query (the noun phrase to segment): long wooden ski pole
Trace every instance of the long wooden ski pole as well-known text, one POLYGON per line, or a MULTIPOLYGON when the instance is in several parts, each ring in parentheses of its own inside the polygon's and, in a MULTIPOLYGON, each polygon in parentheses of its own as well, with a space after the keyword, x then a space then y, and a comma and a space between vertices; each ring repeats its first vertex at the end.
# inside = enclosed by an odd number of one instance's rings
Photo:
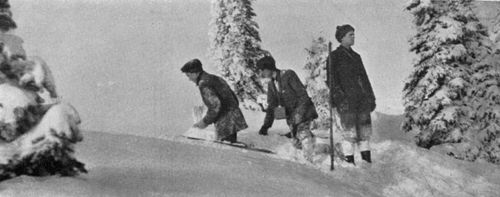
MULTIPOLYGON (((330 149, 331 165, 330 170, 333 171, 334 169, 334 154, 335 156, 334 149, 333 130, 333 108, 331 104, 332 104, 332 92, 330 91, 329 94, 329 98, 330 104, 329 102, 330 114, 330 133, 329 131, 330 137, 330 149)), ((331 62, 331 58, 330 55, 332 48, 332 44, 330 41, 328 44, 328 52, 327 65, 325 66, 329 67, 331 62)), ((327 68, 327 75, 328 77, 333 76, 328 72, 332 72, 332 70, 331 68, 327 68)), ((329 86, 331 91, 331 84, 328 84, 328 88, 329 86)), ((330 79, 330 83, 334 79, 330 79)))

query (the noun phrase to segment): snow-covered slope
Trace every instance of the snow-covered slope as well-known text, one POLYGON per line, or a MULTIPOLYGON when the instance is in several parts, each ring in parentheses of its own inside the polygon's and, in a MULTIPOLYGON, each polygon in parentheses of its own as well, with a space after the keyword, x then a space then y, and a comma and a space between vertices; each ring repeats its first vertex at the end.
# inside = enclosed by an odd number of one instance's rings
POLYGON ((342 196, 361 196, 360 188, 353 187, 311 168, 282 160, 269 158, 265 155, 254 153, 245 153, 228 149, 208 148, 204 146, 198 146, 177 142, 148 138, 92 132, 86 132, 85 141, 79 147, 77 157, 88 165, 89 174, 74 178, 63 178, 55 177, 43 178, 21 177, 0 183, 0 196, 327 196, 335 194, 342 196))
MULTIPOLYGON (((182 138, 169 136, 166 140, 95 132, 85 132, 85 141, 77 147, 77 158, 87 164, 90 173, 76 178, 56 177, 39 178, 27 177, 20 177, 0 183, 0 196, 399 196, 500 196, 500 166, 460 161, 425 149, 418 148, 408 141, 412 137, 403 135, 399 130, 400 116, 392 116, 377 113, 373 115, 375 132, 373 147, 373 165, 364 164, 353 167, 338 163, 335 171, 329 172, 328 159, 316 164, 300 164, 305 162, 292 156, 287 139, 278 134, 284 131, 279 122, 267 137, 259 136, 252 129, 241 133, 240 140, 253 143, 258 147, 280 150, 278 155, 264 154, 221 145, 197 141, 188 141, 182 138)), ((261 117, 246 117, 251 121, 261 117)))
POLYGON ((406 134, 400 130, 402 116, 384 114, 376 112, 372 115, 374 131, 372 145, 374 164, 361 163, 360 155, 356 155, 357 166, 353 167, 337 160, 335 164, 338 168, 333 172, 329 172, 329 157, 323 158, 323 162, 311 164, 296 155, 290 145, 286 144, 287 139, 277 135, 284 130, 276 127, 276 132, 271 131, 270 137, 259 136, 249 133, 244 133, 241 137, 243 141, 249 141, 259 146, 277 150, 280 158, 306 164, 306 165, 322 171, 351 186, 362 188, 363 195, 368 196, 455 196, 500 196, 500 166, 484 163, 474 163, 457 160, 452 158, 414 145, 411 134, 406 134))

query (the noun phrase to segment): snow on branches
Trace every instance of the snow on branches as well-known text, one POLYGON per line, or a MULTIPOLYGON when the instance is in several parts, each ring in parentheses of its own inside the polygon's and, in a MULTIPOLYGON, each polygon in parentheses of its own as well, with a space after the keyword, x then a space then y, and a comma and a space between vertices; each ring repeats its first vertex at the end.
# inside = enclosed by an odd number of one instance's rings
POLYGON ((411 51, 416 53, 417 57, 413 65, 414 69, 405 84, 404 91, 405 118, 403 125, 404 131, 416 133, 416 141, 418 145, 426 148, 447 143, 462 144, 448 153, 460 159, 472 160, 484 160, 495 163, 499 163, 500 155, 500 101, 500 76, 498 59, 494 58, 493 51, 494 45, 488 37, 487 29, 481 24, 472 9, 471 0, 455 0, 449 1, 427 0, 412 0, 406 9, 415 16, 414 23, 417 33, 410 40, 411 51))
POLYGON ((218 69, 220 75, 229 83, 244 107, 253 110, 262 110, 263 101, 258 97, 264 94, 263 84, 261 84, 257 75, 256 60, 270 53, 260 48, 261 41, 258 30, 258 25, 253 18, 256 15, 252 7, 252 0, 212 0, 212 12, 211 29, 209 33, 211 43, 210 50, 210 54, 214 61, 218 69))

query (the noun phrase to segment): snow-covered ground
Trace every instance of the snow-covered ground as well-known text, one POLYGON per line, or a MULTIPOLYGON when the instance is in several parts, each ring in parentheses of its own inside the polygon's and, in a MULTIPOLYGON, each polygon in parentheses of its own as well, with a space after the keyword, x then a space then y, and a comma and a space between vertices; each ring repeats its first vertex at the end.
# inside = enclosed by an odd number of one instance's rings
MULTIPOLYGON (((85 141, 77 146, 77 158, 86 163, 90 173, 75 178, 65 177, 53 177, 39 178, 23 176, 0 183, 0 196, 399 196, 500 196, 500 167, 495 165, 464 162, 427 150, 415 147, 410 141, 411 137, 399 132, 400 116, 374 113, 373 165, 363 164, 353 167, 338 162, 335 171, 329 172, 327 158, 324 163, 306 164, 300 159, 295 160, 290 156, 286 138, 278 134, 286 132, 283 122, 277 122, 267 137, 259 136, 253 128, 240 134, 240 140, 254 144, 258 147, 279 150, 277 155, 264 154, 221 145, 197 141, 189 141, 179 136, 170 136, 159 139, 127 135, 120 135, 97 132, 84 132, 85 141)), ((249 122, 260 121, 261 114, 245 113, 249 122)))

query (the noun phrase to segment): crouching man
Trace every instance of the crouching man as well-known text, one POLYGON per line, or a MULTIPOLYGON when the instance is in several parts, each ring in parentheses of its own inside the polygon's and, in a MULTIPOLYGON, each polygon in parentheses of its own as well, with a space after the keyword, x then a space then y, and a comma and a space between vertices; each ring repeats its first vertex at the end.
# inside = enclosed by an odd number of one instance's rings
POLYGON ((203 70, 201 62, 197 59, 193 59, 184 65, 181 70, 188 78, 198 86, 204 103, 207 107, 207 112, 203 119, 193 125, 196 127, 202 129, 206 128, 209 124, 214 124, 216 132, 216 139, 222 141, 227 141, 231 143, 237 142, 237 132, 248 128, 247 124, 241 111, 239 108, 239 102, 236 96, 227 83, 222 78, 208 73, 203 70))
POLYGON ((274 59, 270 56, 266 56, 257 61, 257 66, 261 73, 261 77, 271 79, 268 85, 267 97, 268 107, 265 118, 264 123, 259 132, 262 135, 267 135, 267 131, 272 125, 275 119, 286 119, 291 131, 292 144, 298 149, 304 148, 304 152, 310 156, 312 156, 313 146, 314 144, 313 135, 310 129, 311 122, 318 117, 315 107, 304 86, 295 72, 291 70, 280 70, 276 68, 274 59))

